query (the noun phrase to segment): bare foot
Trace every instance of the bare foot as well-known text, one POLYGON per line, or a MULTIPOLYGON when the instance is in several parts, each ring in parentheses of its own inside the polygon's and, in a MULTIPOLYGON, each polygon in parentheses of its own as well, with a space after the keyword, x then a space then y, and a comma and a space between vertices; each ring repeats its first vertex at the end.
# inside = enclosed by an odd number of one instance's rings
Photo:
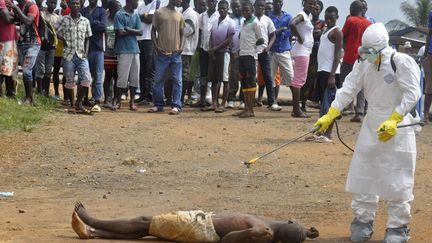
POLYGON ((81 202, 76 202, 74 210, 79 218, 86 224, 89 224, 89 219, 90 217, 86 209, 81 202))
POLYGON ((73 229, 80 239, 88 239, 92 238, 88 227, 85 223, 81 220, 76 212, 73 212, 72 216, 72 220, 71 224, 73 229))

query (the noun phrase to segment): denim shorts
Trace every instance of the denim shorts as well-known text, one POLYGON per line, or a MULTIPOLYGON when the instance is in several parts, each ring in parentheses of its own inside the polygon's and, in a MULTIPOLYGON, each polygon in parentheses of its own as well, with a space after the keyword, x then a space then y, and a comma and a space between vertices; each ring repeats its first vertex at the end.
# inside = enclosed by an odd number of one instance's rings
POLYGON ((35 65, 37 57, 40 49, 40 45, 38 44, 33 44, 21 43, 18 45, 19 55, 19 61, 22 68, 23 78, 24 81, 33 81, 33 68, 35 65))
POLYGON ((75 54, 72 59, 72 60, 69 61, 64 58, 63 59, 63 71, 66 79, 65 88, 72 89, 74 88, 76 84, 80 85, 84 87, 90 87, 91 85, 91 76, 89 68, 89 64, 87 59, 82 59, 80 58, 75 54), (78 81, 79 82, 75 83, 75 75, 76 71, 78 74, 78 81))

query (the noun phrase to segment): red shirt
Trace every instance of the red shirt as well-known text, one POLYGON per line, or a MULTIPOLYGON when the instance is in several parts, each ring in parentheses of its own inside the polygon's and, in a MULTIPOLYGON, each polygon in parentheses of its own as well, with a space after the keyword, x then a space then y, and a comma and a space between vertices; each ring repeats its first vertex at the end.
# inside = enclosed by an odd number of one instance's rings
POLYGON ((38 37, 38 44, 41 44, 41 39, 38 32, 39 20, 39 18, 40 14, 39 9, 36 4, 32 3, 31 2, 27 0, 23 6, 22 5, 21 9, 24 13, 25 7, 26 9, 27 4, 31 4, 31 5, 28 9, 27 16, 34 16, 34 24, 32 25, 38 37))
MULTIPOLYGON (((9 23, 5 22, 1 17, 0 20, 0 42, 4 42, 8 41, 17 40, 17 35, 16 28, 14 23, 9 23)), ((6 6, 5 0, 0 0, 0 11, 4 11, 4 9, 7 11, 9 11, 6 6)))
POLYGON ((348 16, 342 30, 344 36, 345 46, 343 61, 347 64, 353 65, 358 58, 358 49, 361 45, 362 36, 366 28, 371 24, 366 18, 359 16, 348 16))
POLYGON ((68 7, 61 13, 64 17, 65 16, 71 13, 71 11, 70 7, 68 7))

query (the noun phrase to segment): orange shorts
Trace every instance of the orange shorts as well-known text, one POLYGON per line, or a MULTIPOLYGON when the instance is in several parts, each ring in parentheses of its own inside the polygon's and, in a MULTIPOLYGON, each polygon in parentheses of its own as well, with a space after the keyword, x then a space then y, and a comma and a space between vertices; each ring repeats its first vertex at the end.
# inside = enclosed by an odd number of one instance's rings
MULTIPOLYGON (((259 64, 258 63, 257 76, 257 81, 259 86, 265 85, 264 79, 263 77, 261 68, 259 64)), ((276 86, 280 86, 281 82, 281 79, 279 67, 278 67, 275 79, 275 84, 276 86)))

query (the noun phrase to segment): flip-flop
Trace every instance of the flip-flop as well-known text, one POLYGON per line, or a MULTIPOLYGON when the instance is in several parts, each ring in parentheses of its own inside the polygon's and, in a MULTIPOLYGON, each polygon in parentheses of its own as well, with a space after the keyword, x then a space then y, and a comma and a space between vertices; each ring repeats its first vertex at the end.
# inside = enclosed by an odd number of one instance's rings
POLYGON ((333 143, 333 140, 330 139, 323 135, 319 136, 316 140, 315 138, 315 142, 322 143, 333 143))
POLYGON ((307 113, 302 112, 295 114, 297 113, 292 112, 291 115, 292 117, 297 118, 309 118, 312 117, 306 114, 307 113))
POLYGON ((222 107, 217 107, 219 108, 215 109, 215 113, 223 113, 227 111, 228 110, 222 107))
POLYGON ((146 112, 151 113, 163 112, 163 109, 159 109, 159 108, 155 106, 153 107, 152 107, 146 112))
POLYGON ((246 113, 242 113, 244 114, 239 115, 239 118, 248 118, 255 117, 254 113, 248 113, 250 114, 246 113))
POLYGON ((81 109, 79 109, 75 108, 75 112, 74 114, 90 115, 93 115, 92 111, 85 108, 81 109))
POLYGON ((200 110, 204 112, 209 111, 214 111, 215 109, 214 108, 210 106, 211 107, 207 106, 206 107, 202 107, 200 110))
POLYGON ((99 105, 95 105, 91 108, 91 112, 101 112, 101 107, 99 105))
POLYGON ((306 137, 305 140, 306 141, 317 141, 315 140, 319 139, 320 136, 314 134, 314 135, 306 137))
POLYGON ((241 110, 237 112, 232 114, 232 116, 239 116, 246 112, 245 110, 241 110))

